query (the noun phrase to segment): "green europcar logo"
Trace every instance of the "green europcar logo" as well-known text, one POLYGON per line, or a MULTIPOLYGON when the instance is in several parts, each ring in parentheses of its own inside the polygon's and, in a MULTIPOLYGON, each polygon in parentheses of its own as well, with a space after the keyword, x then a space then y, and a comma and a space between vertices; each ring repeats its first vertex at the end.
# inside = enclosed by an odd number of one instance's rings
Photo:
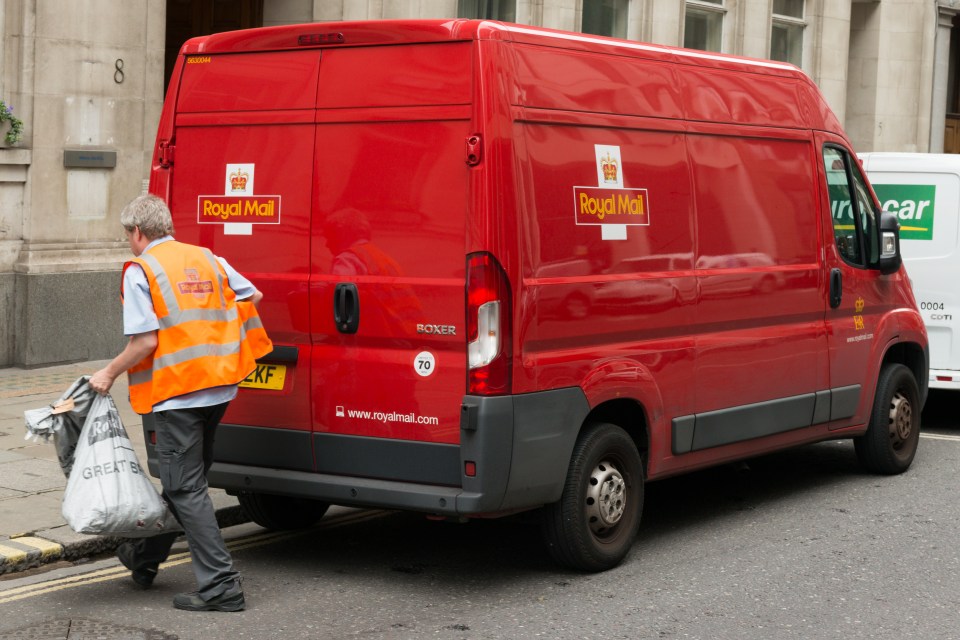
POLYGON ((901 226, 900 231, 900 239, 911 240, 932 240, 934 220, 936 185, 916 185, 874 184, 873 186, 883 210, 897 214, 901 226))

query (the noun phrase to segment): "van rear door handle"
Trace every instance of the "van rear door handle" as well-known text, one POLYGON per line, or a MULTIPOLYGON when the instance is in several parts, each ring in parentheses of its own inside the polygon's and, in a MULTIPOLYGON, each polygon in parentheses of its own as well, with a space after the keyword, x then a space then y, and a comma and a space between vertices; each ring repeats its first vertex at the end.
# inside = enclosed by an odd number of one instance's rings
POLYGON ((359 323, 359 297, 356 285, 352 283, 338 283, 335 288, 334 295, 334 318, 338 331, 345 334, 352 334, 357 332, 359 323))
POLYGON ((835 309, 840 306, 842 298, 842 275, 839 268, 832 268, 830 275, 830 306, 835 309))

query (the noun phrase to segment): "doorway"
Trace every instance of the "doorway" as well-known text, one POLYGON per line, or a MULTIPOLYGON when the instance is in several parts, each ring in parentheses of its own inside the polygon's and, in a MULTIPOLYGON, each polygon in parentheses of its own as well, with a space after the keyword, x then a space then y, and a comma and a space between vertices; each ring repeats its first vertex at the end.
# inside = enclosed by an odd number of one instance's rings
POLYGON ((960 153, 960 81, 958 81, 960 54, 960 16, 954 16, 950 37, 950 48, 948 78, 948 97, 944 135, 944 153, 960 153))
POLYGON ((164 85, 166 91, 181 46, 190 38, 232 30, 252 28, 263 26, 263 0, 166 0, 166 27, 164 85))

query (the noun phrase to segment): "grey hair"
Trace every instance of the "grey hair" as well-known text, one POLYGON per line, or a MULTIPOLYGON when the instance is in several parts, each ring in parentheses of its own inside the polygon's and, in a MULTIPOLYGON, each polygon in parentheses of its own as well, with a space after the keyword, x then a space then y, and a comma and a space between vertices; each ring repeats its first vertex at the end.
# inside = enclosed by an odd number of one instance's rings
POLYGON ((172 235, 174 231, 171 213, 165 202, 161 199, 153 195, 143 195, 134 199, 123 208, 120 214, 120 224, 130 233, 138 226, 142 234, 152 241, 167 235, 172 235))

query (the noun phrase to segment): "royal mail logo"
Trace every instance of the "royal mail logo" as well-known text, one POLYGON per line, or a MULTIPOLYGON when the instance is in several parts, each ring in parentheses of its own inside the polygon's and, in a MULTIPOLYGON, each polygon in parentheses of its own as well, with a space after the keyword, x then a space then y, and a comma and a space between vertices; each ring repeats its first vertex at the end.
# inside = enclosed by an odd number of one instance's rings
POLYGON ((176 283, 181 295, 192 295, 197 298, 202 298, 206 295, 213 293, 214 290, 212 281, 208 280, 202 281, 199 278, 199 272, 195 269, 184 269, 187 280, 176 283))
POLYGON ((855 312, 859 314, 863 312, 865 307, 865 302, 862 297, 858 297, 855 301, 855 312))
POLYGON ((229 163, 225 165, 223 195, 198 195, 197 218, 198 224, 221 224, 225 235, 251 235, 256 224, 280 224, 281 195, 266 195, 258 194, 255 189, 255 163, 229 163))
POLYGON ((576 225, 613 225, 646 226, 650 224, 647 189, 611 189, 599 187, 574 186, 576 225))
POLYGON ((231 192, 246 192, 249 174, 241 169, 238 169, 230 174, 229 177, 231 192))
POLYGON ((265 224, 279 224, 281 197, 277 195, 235 196, 211 196, 198 196, 198 224, 207 224, 240 223, 265 224))
POLYGON ((191 294, 196 296, 213 293, 213 286, 212 281, 187 281, 178 283, 178 287, 181 294, 186 295, 191 294))

